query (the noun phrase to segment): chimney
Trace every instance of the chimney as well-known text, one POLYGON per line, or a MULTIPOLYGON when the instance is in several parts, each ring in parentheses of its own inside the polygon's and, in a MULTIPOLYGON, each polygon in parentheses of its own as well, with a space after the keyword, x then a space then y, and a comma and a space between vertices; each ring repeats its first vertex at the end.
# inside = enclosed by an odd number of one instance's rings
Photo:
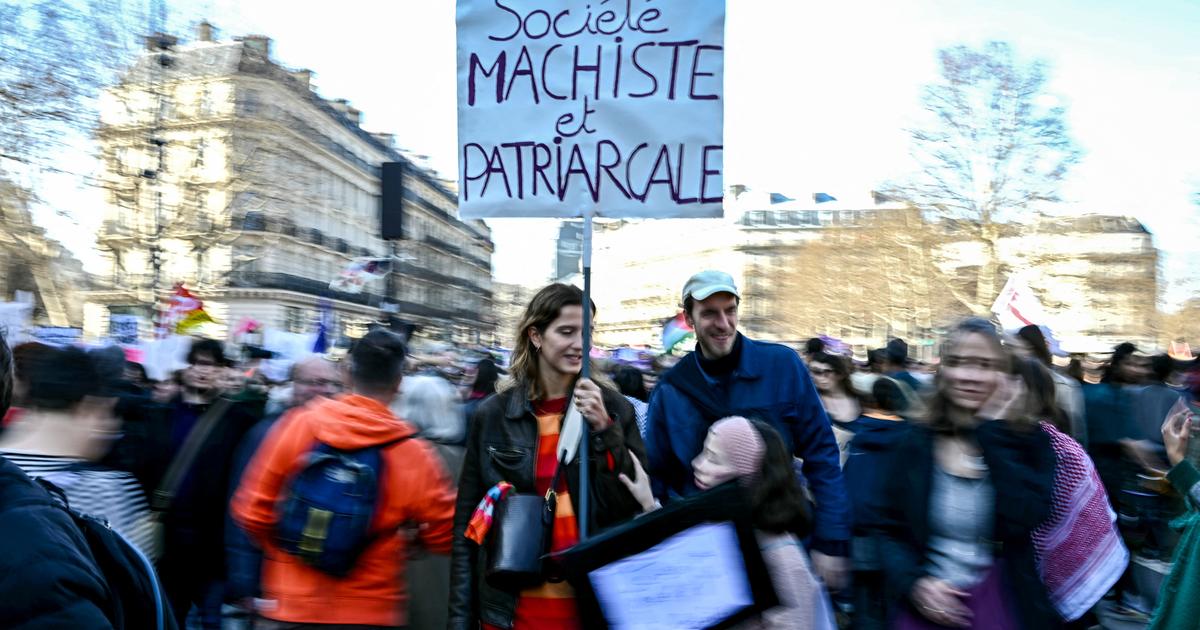
POLYGON ((168 51, 178 44, 178 38, 174 36, 162 33, 156 33, 145 37, 145 43, 146 49, 150 51, 168 51))
POLYGON ((348 119, 357 126, 361 124, 361 111, 356 108, 349 106, 346 111, 345 114, 348 119))
POLYGON ((246 48, 256 51, 269 60, 270 54, 271 38, 263 35, 247 35, 243 37, 243 41, 246 48))
POLYGON ((214 42, 214 28, 212 24, 206 20, 202 20, 196 27, 196 37, 199 42, 214 42))
POLYGON ((308 69, 301 69, 290 72, 291 76, 307 90, 311 90, 311 80, 314 73, 308 69))

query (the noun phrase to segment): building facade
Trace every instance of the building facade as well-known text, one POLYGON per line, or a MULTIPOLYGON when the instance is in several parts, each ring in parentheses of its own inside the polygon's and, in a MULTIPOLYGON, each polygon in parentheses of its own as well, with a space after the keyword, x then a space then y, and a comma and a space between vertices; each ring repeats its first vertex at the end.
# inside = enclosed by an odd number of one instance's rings
POLYGON ((310 70, 288 70, 271 59, 271 39, 252 35, 226 42, 213 41, 211 26, 201 23, 195 42, 182 46, 169 36, 155 36, 121 83, 103 94, 100 139, 108 197, 104 223, 97 240, 109 269, 85 305, 85 329, 90 336, 105 336, 109 314, 139 314, 151 321, 155 306, 179 281, 205 302, 224 336, 246 318, 289 332, 312 332, 322 297, 330 300, 338 334, 358 336, 385 311, 419 326, 425 336, 466 342, 491 333, 491 236, 481 221, 464 222, 457 219, 456 196, 442 181, 401 154, 387 134, 370 133, 361 128, 361 112, 344 100, 328 100, 315 93, 310 70), (403 162, 403 241, 380 239, 381 163, 403 162), (329 290, 329 284, 355 257, 392 258, 394 271, 388 279, 370 282, 357 295, 329 290))
POLYGON ((875 195, 861 201, 815 203, 790 200, 773 204, 769 195, 747 192, 726 197, 726 216, 721 219, 621 222, 597 226, 592 284, 598 307, 597 342, 608 345, 657 346, 663 322, 680 310, 680 289, 691 274, 706 268, 729 272, 744 290, 739 325, 749 336, 797 345, 813 335, 830 335, 860 350, 882 346, 890 336, 905 338, 916 357, 932 358, 937 340, 959 317, 987 311, 1009 274, 1021 272, 1043 304, 1064 347, 1078 351, 1099 351, 1127 339, 1153 346, 1157 290, 1157 255, 1149 233, 1136 220, 1122 216, 1038 217, 1026 224, 1001 226, 994 242, 994 262, 984 265, 987 249, 967 224, 929 220, 918 211, 875 195), (992 287, 985 304, 979 304, 975 290, 985 272, 992 287))

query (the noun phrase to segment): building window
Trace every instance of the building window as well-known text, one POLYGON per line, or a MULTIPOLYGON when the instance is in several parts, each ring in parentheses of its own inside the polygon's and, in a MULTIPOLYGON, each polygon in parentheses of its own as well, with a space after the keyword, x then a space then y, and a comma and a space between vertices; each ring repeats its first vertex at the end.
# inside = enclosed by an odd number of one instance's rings
POLYGON ((204 117, 212 115, 212 96, 209 86, 206 84, 201 87, 198 99, 198 111, 199 115, 204 117))
POLYGON ((240 112, 243 114, 257 114, 260 108, 260 96, 257 90, 247 89, 243 93, 239 105, 240 112))
POLYGON ((207 140, 201 137, 196 144, 195 157, 192 166, 195 168, 203 168, 205 163, 205 155, 207 147, 207 140))
POLYGON ((305 320, 303 312, 299 307, 290 307, 285 307, 285 318, 284 327, 286 331, 293 333, 301 333, 305 332, 305 320))

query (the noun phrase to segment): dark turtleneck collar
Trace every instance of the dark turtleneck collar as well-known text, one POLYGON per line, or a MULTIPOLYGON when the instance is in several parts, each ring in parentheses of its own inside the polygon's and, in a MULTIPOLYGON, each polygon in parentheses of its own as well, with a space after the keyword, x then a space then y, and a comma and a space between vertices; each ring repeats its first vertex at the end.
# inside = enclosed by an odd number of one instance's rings
POLYGON ((708 376, 721 379, 729 377, 738 366, 743 346, 743 336, 738 333, 730 353, 723 357, 711 360, 705 357, 701 348, 697 347, 696 352, 699 365, 708 376))

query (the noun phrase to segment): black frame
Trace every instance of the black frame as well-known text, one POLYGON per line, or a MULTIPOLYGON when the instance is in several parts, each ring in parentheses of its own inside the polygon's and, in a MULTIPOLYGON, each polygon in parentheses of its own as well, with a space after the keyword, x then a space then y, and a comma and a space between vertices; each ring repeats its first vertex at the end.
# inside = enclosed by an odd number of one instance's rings
POLYGON ((754 603, 711 627, 716 630, 732 627, 780 604, 758 543, 745 491, 734 481, 695 496, 672 502, 665 507, 598 534, 564 552, 560 558, 567 577, 575 589, 580 612, 586 628, 609 628, 587 575, 593 570, 649 549, 678 533, 699 525, 714 523, 731 523, 736 531, 754 603))

